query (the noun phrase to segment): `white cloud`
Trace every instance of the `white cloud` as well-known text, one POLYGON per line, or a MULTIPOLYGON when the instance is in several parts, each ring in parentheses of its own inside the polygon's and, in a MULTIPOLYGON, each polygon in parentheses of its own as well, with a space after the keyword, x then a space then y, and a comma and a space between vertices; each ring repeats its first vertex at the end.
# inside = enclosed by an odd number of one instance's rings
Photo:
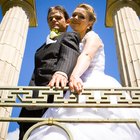
POLYGON ((15 131, 11 132, 8 133, 7 140, 18 140, 19 136, 19 131, 18 127, 15 131))

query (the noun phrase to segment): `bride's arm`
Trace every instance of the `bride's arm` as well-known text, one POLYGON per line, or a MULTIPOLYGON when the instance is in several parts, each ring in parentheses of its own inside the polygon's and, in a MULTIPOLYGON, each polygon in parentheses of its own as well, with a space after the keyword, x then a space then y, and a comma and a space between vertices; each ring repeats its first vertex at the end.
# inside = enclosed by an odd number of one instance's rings
POLYGON ((98 36, 96 35, 89 35, 91 36, 87 36, 85 44, 83 48, 84 48, 82 52, 78 58, 76 65, 70 77, 70 81, 69 86, 72 91, 74 90, 78 93, 80 93, 81 92, 83 87, 83 83, 81 79, 80 78, 80 77, 88 68, 92 59, 93 59, 96 54, 98 50, 102 45, 101 46, 101 42, 98 36))

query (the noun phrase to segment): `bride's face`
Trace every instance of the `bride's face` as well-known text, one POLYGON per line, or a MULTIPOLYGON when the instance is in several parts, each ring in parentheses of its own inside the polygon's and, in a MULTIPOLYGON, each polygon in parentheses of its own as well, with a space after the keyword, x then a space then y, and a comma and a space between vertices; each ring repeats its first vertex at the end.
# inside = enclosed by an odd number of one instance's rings
POLYGON ((70 25, 72 29, 76 32, 77 32, 82 36, 84 36, 87 30, 91 25, 91 23, 89 21, 89 17, 85 9, 81 8, 79 8, 79 7, 75 9, 70 19, 70 25))

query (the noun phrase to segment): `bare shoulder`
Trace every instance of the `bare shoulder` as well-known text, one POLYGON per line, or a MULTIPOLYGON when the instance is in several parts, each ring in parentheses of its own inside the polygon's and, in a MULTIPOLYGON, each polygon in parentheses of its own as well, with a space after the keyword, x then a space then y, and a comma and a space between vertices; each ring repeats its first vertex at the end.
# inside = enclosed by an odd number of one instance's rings
POLYGON ((103 43, 101 39, 97 33, 93 31, 89 31, 85 36, 84 38, 85 42, 89 42, 93 44, 99 45, 100 47, 103 46, 103 43))
POLYGON ((101 40, 99 36, 96 32, 92 31, 90 31, 85 35, 85 39, 90 38, 91 38, 94 39, 92 38, 96 39, 96 38, 101 40))

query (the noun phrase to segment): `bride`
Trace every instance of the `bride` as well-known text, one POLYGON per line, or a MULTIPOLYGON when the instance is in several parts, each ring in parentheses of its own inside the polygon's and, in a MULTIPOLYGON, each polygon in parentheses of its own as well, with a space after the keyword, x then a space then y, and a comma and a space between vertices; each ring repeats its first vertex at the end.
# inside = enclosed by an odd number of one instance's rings
MULTIPOLYGON (((80 48, 81 52, 76 65, 71 75, 69 84, 71 91, 75 90, 79 95, 83 88, 84 87, 102 87, 106 88, 110 87, 114 88, 121 87, 118 81, 112 77, 105 74, 104 71, 105 63, 104 46, 100 38, 92 29, 93 24, 97 20, 95 15, 94 10, 90 5, 86 4, 81 4, 76 7, 70 19, 70 25, 72 29, 76 32, 78 32, 81 38, 80 48)), ((140 133, 138 129, 135 125, 129 124, 109 123, 111 124, 95 123, 66 123, 65 126, 69 129, 73 136, 74 140, 140 140, 140 133)), ((139 109, 127 108, 128 109, 120 108, 49 108, 42 117, 45 118, 51 117, 56 118, 93 118, 99 119, 120 118, 139 118, 140 114, 139 109)), ((64 132, 57 127, 53 126, 42 126, 33 131, 28 140, 68 140, 68 138, 64 132)), ((64 98, 68 98, 71 93, 67 92, 64 98)), ((84 98, 81 97, 79 102, 84 102, 84 98)), ((51 86, 51 81, 50 84, 51 86)), ((98 93, 97 94, 98 97, 98 93)))

